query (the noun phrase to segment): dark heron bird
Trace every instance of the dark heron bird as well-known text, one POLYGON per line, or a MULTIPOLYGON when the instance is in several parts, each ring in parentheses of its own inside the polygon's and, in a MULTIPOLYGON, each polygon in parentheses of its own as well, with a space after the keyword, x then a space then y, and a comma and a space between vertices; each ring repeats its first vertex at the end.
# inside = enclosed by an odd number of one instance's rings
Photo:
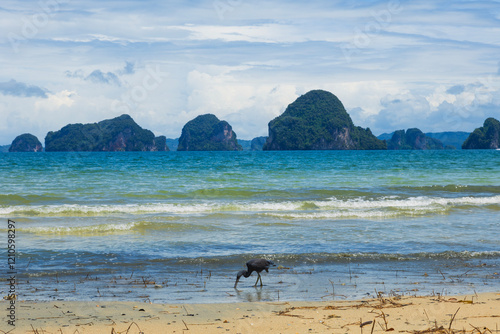
POLYGON ((253 271, 257 272, 258 276, 257 280, 254 286, 257 286, 257 284, 260 278, 261 287, 263 285, 260 274, 264 269, 267 273, 270 266, 275 266, 275 264, 271 261, 264 259, 252 259, 246 263, 248 270, 242 270, 237 273, 237 276, 234 288, 236 288, 239 280, 240 280, 241 276, 243 276, 247 278, 251 275, 253 271))

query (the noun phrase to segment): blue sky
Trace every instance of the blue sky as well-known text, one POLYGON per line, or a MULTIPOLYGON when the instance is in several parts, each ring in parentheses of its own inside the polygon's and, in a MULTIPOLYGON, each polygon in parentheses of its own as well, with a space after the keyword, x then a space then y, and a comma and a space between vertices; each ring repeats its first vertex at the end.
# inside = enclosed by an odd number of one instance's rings
POLYGON ((241 140, 266 135, 268 122, 283 112, 296 98, 312 89, 325 89, 339 97, 357 126, 369 127, 376 135, 416 126, 425 132, 454 131, 472 131, 488 117, 500 118, 500 1, 346 1, 250 1, 234 0, 148 1, 2 0, 0 11, 0 144, 9 144, 18 134, 30 132, 43 142, 47 132, 59 129, 69 123, 87 123, 129 114, 143 127, 171 138, 179 138, 183 124, 201 114, 212 113, 229 122, 241 140))

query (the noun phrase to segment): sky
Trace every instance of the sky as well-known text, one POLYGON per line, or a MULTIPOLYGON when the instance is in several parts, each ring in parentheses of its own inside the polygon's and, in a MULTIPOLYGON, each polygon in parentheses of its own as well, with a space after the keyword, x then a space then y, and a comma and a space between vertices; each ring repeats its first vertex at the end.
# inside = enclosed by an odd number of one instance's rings
POLYGON ((169 138, 178 138, 185 123, 202 114, 211 113, 231 124, 239 140, 268 135, 268 123, 283 112, 298 97, 313 89, 328 90, 339 98, 357 126, 369 127, 375 135, 415 127, 425 132, 472 131, 490 117, 500 119, 500 1, 312 0, 308 1, 176 0, 166 1, 138 0, 1 0, 0 10, 0 145, 10 144, 18 134, 33 133, 43 143, 47 132, 58 130, 69 123, 93 123, 128 113, 142 127, 169 138))

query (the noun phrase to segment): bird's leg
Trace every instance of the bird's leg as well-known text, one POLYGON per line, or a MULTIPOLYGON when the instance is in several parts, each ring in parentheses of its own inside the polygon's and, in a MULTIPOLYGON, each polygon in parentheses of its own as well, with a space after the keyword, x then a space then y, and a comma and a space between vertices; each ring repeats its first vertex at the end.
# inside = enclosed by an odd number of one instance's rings
POLYGON ((262 285, 262 281, 261 278, 260 273, 257 272, 258 276, 257 280, 254 286, 257 286, 257 284, 260 278, 261 281, 261 285, 262 285))

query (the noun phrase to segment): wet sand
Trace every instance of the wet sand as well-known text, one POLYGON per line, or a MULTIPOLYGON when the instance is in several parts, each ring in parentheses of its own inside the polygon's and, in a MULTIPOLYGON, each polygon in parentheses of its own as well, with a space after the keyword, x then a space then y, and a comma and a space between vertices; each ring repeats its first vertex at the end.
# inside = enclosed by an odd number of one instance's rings
MULTIPOLYGON (((146 333, 298 333, 376 333, 387 332, 432 333, 500 333, 500 293, 482 293, 463 296, 441 296, 437 295, 424 297, 392 296, 380 294, 379 298, 351 301, 293 302, 265 302, 210 304, 160 304, 125 302, 76 302, 54 301, 50 302, 16 301, 15 326, 8 325, 6 319, 0 326, 0 333, 127 333, 131 334, 146 333)), ((7 315, 8 301, 4 300, 2 308, 7 315)))

